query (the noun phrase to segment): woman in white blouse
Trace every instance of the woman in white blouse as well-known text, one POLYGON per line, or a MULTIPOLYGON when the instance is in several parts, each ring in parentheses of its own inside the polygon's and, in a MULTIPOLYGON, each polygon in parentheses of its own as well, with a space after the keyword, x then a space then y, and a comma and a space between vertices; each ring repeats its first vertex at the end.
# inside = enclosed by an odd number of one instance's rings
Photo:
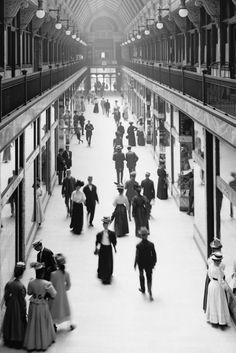
POLYGON ((83 204, 85 201, 85 197, 84 193, 80 190, 81 188, 84 184, 85 183, 79 180, 78 180, 75 185, 76 186, 76 190, 72 192, 71 196, 72 204, 72 209, 71 214, 72 212, 70 227, 75 234, 81 234, 81 233, 83 226, 83 204))
POLYGON ((123 194, 124 192, 124 186, 119 184, 117 188, 119 194, 118 195, 115 199, 112 205, 116 208, 115 209, 112 215, 111 220, 115 219, 115 231, 116 237, 120 237, 124 236, 129 233, 128 219, 127 215, 127 211, 129 208, 129 203, 127 197, 123 194))

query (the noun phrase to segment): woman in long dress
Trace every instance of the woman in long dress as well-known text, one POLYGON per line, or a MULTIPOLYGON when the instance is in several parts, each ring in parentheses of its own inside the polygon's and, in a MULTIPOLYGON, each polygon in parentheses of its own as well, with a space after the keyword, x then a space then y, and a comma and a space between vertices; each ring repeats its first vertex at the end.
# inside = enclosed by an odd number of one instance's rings
POLYGON ((128 145, 132 146, 136 146, 135 132, 137 129, 134 125, 133 127, 133 122, 129 122, 130 125, 127 130, 128 145))
POLYGON ((137 193, 138 194, 134 196, 132 200, 132 214, 134 218, 135 222, 135 233, 137 237, 141 237, 139 233, 140 227, 145 227, 149 230, 149 224, 148 219, 149 215, 148 200, 145 196, 141 195, 141 185, 135 185, 135 189, 137 193))
MULTIPOLYGON (((215 238, 210 244, 210 245, 212 252, 207 261, 207 272, 206 276, 204 289, 203 304, 203 309, 206 313, 207 303, 208 287, 210 282, 210 279, 208 275, 208 271, 209 267, 213 262, 212 257, 215 251, 221 251, 222 247, 222 245, 219 239, 215 238)), ((224 272, 225 266, 224 264, 221 260, 220 267, 224 272)))
POLYGON ((39 226, 40 226, 42 222, 43 222, 45 218, 44 217, 42 206, 42 202, 41 200, 43 193, 40 185, 40 181, 37 181, 36 192, 36 212, 35 216, 36 218, 35 220, 39 226))
POLYGON ((115 208, 111 218, 111 222, 114 218, 115 222, 115 231, 116 237, 120 237, 124 236, 129 233, 129 228, 128 224, 127 211, 129 208, 129 203, 127 197, 123 194, 124 192, 124 186, 122 185, 118 185, 117 188, 119 194, 115 199, 113 203, 113 205, 115 208))
POLYGON ((140 122, 137 128, 137 144, 140 146, 145 146, 144 128, 144 126, 142 122, 140 122))
POLYGON ((85 183, 79 180, 75 183, 76 190, 72 192, 71 196, 72 204, 72 214, 70 226, 75 234, 81 234, 81 233, 83 226, 83 205, 85 201, 85 196, 83 192, 80 189, 84 184, 85 183))
POLYGON ((28 323, 25 336, 24 343, 24 348, 29 351, 38 350, 46 350, 54 341, 55 343, 56 336, 51 315, 49 310, 48 303, 48 296, 54 298, 56 295, 56 291, 52 284, 48 281, 44 279, 44 265, 40 263, 36 262, 31 264, 31 267, 35 268, 36 274, 36 278, 29 282, 27 291, 28 295, 31 295, 29 308, 28 315, 28 323))
POLYGON ((223 270, 220 266, 221 261, 223 257, 220 252, 215 252, 212 256, 213 263, 211 263, 208 270, 208 274, 210 281, 208 288, 207 306, 206 313, 207 321, 214 325, 218 325, 223 326, 230 325, 230 315, 225 290, 223 286, 224 284, 224 274, 223 270))
POLYGON ((157 198, 164 200, 168 199, 167 175, 166 171, 165 170, 164 163, 161 163, 160 166, 157 171, 158 178, 157 193, 157 198))
POLYGON ((15 267, 14 272, 14 279, 8 282, 5 287, 4 294, 4 298, 6 309, 3 321, 2 331, 4 344, 9 347, 19 349, 22 347, 24 340, 25 332, 27 323, 26 316, 26 303, 25 299, 26 293, 26 287, 22 284, 21 279, 23 275, 25 268, 25 264, 22 262, 18 262, 15 267))
POLYGON ((94 106, 93 113, 99 113, 99 110, 98 101, 96 97, 94 100, 94 106))
POLYGON ((72 330, 76 327, 71 323, 71 312, 69 303, 67 295, 67 292, 71 287, 70 275, 65 269, 66 260, 63 254, 59 253, 55 255, 55 259, 58 269, 51 273, 50 279, 52 284, 56 290, 57 294, 55 298, 49 301, 49 307, 54 324, 55 329, 56 325, 60 324, 66 321, 70 321, 70 330, 72 330))

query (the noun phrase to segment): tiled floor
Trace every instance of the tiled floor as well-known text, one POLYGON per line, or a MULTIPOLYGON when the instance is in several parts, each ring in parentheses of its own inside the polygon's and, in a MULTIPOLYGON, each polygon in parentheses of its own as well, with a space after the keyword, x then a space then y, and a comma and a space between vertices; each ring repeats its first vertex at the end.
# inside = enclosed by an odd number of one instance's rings
MULTIPOLYGON (((46 212, 46 219, 36 237, 43 240, 44 244, 55 252, 63 252, 67 258, 67 268, 71 275, 72 285, 69 296, 73 313, 73 320, 77 327, 73 332, 68 332, 66 324, 59 328, 56 342, 48 351, 52 353, 157 353, 236 353, 236 331, 234 326, 222 331, 207 324, 202 309, 202 300, 205 275, 205 266, 193 240, 192 218, 180 212, 171 198, 165 201, 157 200, 153 208, 150 226, 151 233, 150 240, 155 243, 158 258, 153 280, 153 288, 154 302, 149 302, 148 297, 138 293, 138 274, 133 268, 135 248, 138 239, 134 236, 134 222, 130 222, 130 233, 128 237, 118 239, 117 252, 114 257, 114 279, 112 285, 104 287, 96 277, 97 257, 93 255, 96 232, 102 229, 101 218, 111 214, 113 210, 112 202, 116 193, 115 182, 115 171, 112 159, 112 141, 115 129, 114 119, 92 114, 92 104, 86 110, 86 119, 91 119, 95 129, 90 149, 85 142, 80 146, 74 138, 71 144, 73 159, 72 175, 85 181, 88 175, 94 175, 94 182, 98 188, 100 202, 97 208, 93 229, 88 229, 85 223, 83 235, 77 236, 69 231, 69 220, 66 216, 66 210, 61 194, 60 186, 56 186, 46 212)), ((148 147, 136 147, 135 150, 139 156, 137 171, 137 180, 141 182, 147 170, 151 172, 151 178, 157 183, 156 166, 148 147)), ((34 275, 31 270, 27 270, 24 280, 25 284, 34 275)), ((0 351, 3 353, 15 351, 0 346, 0 351)), ((36 259, 36 253, 32 251, 29 262, 36 259)), ((129 175, 126 170, 125 179, 129 175)))

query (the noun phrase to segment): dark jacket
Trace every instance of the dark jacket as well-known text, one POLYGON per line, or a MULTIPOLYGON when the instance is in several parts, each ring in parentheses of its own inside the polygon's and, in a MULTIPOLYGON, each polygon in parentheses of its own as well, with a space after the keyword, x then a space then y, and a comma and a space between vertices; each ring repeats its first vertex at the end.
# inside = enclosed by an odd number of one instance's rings
POLYGON ((67 169, 70 169, 72 165, 72 153, 71 151, 67 151, 65 150, 62 155, 63 159, 64 158, 67 169))
POLYGON ((87 136, 91 136, 92 134, 92 132, 94 129, 93 125, 90 123, 89 125, 88 122, 85 126, 85 128, 87 136))
POLYGON ((108 110, 110 109, 110 103, 106 101, 104 104, 105 109, 108 110))
POLYGON ((136 167, 136 164, 139 158, 138 157, 136 153, 132 151, 130 151, 126 153, 126 155, 127 167, 130 168, 136 167))
POLYGON ((119 168, 123 169, 124 167, 124 163, 125 157, 124 153, 120 152, 115 152, 113 155, 113 161, 115 161, 115 168, 117 169, 121 169, 119 168))
POLYGON ((156 257, 156 253, 155 248, 153 243, 145 239, 146 240, 143 240, 138 244, 136 246, 135 267, 137 265, 142 268, 153 269, 155 265, 157 260, 156 257))
POLYGON ((79 114, 78 119, 80 123, 81 127, 83 126, 85 122, 85 118, 84 115, 80 115, 79 114))
POLYGON ((38 252, 37 257, 37 261, 45 264, 45 274, 44 279, 49 280, 50 280, 50 274, 57 269, 56 266, 55 260, 52 251, 46 248, 43 248, 42 252, 42 256, 41 257, 41 252, 38 252))
MULTIPOLYGON (((108 229, 109 239, 114 248, 115 250, 116 248, 116 246, 117 242, 115 232, 112 231, 108 229)), ((102 231, 97 234, 96 239, 95 245, 101 244, 102 241, 103 231, 102 231)))
POLYGON ((96 201, 99 202, 98 196, 97 194, 97 190, 96 186, 92 184, 92 190, 90 190, 89 185, 86 185, 83 189, 84 195, 85 193, 86 199, 85 204, 87 208, 94 207, 96 203, 96 201))
POLYGON ((149 201, 150 201, 155 198, 155 190, 153 181, 149 179, 145 179, 141 182, 141 186, 143 190, 143 195, 147 197, 149 201))
POLYGON ((66 162, 62 155, 59 153, 57 156, 57 171, 64 171, 66 168, 66 162))
POLYGON ((66 178, 68 177, 64 178, 62 185, 62 189, 61 192, 63 196, 64 194, 66 198, 70 198, 72 193, 75 189, 75 185, 76 181, 74 177, 66 178))

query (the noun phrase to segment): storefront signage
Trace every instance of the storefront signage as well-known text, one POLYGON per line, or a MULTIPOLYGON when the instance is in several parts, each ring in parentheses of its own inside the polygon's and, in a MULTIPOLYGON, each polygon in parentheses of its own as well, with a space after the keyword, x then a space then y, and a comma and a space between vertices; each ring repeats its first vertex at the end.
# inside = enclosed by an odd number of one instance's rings
POLYGON ((219 176, 217 176, 217 186, 224 195, 236 206, 236 191, 235 191, 219 176))
POLYGON ((192 143, 192 136, 190 136, 180 135, 179 138, 179 142, 182 143, 192 143))

